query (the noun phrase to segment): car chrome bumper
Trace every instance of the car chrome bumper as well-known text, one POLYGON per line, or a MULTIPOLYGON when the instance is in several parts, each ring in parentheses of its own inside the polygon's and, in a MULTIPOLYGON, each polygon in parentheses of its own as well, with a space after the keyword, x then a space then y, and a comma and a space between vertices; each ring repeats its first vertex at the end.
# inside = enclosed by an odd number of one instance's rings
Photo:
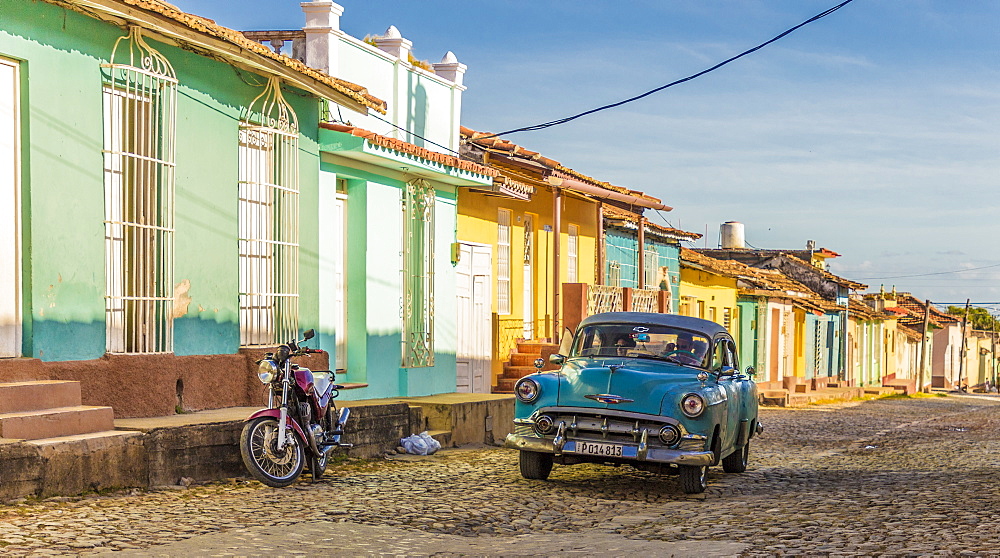
MULTIPOLYGON (((613 442, 624 447, 624 455, 614 459, 627 461, 629 460, 691 466, 705 466, 712 465, 715 455, 710 451, 691 451, 654 447, 650 447, 644 443, 635 444, 631 443, 613 442)), ((557 436, 553 439, 508 434, 504 446, 512 449, 555 454, 553 455, 582 456, 600 459, 600 456, 576 453, 575 448, 575 440, 557 436)))

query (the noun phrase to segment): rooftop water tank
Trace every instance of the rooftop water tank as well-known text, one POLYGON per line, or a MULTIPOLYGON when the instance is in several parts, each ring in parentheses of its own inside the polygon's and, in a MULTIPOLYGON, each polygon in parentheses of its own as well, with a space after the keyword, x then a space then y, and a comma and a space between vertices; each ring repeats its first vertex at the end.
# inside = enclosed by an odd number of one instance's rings
POLYGON ((744 226, 741 222, 729 221, 721 225, 721 249, 745 249, 745 239, 744 226))

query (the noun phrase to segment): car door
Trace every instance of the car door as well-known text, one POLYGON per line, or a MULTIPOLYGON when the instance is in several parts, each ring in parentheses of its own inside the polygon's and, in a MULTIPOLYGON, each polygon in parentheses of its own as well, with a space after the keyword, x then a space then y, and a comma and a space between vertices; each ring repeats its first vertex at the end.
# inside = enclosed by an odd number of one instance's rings
POLYGON ((715 340, 712 367, 713 372, 717 375, 719 387, 725 392, 727 402, 725 410, 725 416, 720 419, 721 433, 721 449, 724 455, 735 445, 740 431, 741 408, 743 403, 741 380, 738 371, 734 343, 728 336, 720 335, 715 340))
POLYGON ((735 421, 739 426, 736 435, 735 444, 741 447, 749 437, 753 426, 752 422, 757 416, 757 392, 756 385, 751 376, 741 371, 736 344, 730 341, 732 365, 735 371, 731 382, 734 400, 732 408, 735 421))

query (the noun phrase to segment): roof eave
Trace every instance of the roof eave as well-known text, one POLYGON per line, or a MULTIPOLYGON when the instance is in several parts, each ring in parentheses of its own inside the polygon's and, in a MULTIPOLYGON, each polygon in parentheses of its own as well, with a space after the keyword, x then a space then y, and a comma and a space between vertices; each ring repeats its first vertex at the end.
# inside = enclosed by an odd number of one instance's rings
POLYGON ((365 114, 370 107, 384 114, 385 109, 356 98, 322 81, 287 66, 281 62, 248 50, 232 42, 200 32, 164 15, 127 5, 115 0, 43 0, 118 26, 138 25, 155 40, 214 58, 221 58, 226 62, 250 71, 278 76, 287 84, 335 102, 347 108, 365 114))

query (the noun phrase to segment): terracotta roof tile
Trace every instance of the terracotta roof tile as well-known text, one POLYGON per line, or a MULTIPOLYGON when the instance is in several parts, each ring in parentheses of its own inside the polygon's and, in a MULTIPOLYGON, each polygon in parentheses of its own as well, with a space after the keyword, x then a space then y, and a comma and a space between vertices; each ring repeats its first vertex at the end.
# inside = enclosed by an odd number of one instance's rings
POLYGON ((559 171, 580 180, 608 190, 637 197, 657 203, 662 201, 658 199, 641 192, 618 186, 591 177, 563 165, 557 161, 543 156, 539 153, 525 148, 507 140, 486 132, 480 132, 461 125, 460 133, 464 141, 482 148, 529 160, 543 165, 553 170, 559 171))
POLYGON ((681 248, 680 260, 698 265, 714 273, 738 279, 741 293, 762 296, 778 296, 788 298, 807 310, 821 312, 836 312, 842 310, 841 306, 826 300, 804 285, 786 276, 778 270, 758 268, 733 260, 722 260, 710 257, 693 250, 681 248))
MULTIPOLYGON (((617 220, 629 223, 637 228, 640 215, 609 205, 602 205, 602 213, 605 219, 613 221, 617 220)), ((693 239, 698 239, 703 236, 699 233, 686 231, 678 229, 667 227, 653 223, 647 220, 646 223, 647 230, 651 228, 654 232, 669 236, 693 239)))
POLYGON ((332 123, 321 123, 319 127, 363 138, 372 143, 441 164, 479 174, 494 177, 500 175, 498 170, 471 161, 463 160, 455 156, 426 149, 398 139, 380 135, 371 131, 348 125, 332 123))
POLYGON ((808 266, 814 269, 824 277, 829 280, 855 290, 867 289, 868 285, 850 280, 832 273, 824 269, 819 268, 804 260, 793 255, 785 253, 784 256, 790 260, 805 266, 808 266))

